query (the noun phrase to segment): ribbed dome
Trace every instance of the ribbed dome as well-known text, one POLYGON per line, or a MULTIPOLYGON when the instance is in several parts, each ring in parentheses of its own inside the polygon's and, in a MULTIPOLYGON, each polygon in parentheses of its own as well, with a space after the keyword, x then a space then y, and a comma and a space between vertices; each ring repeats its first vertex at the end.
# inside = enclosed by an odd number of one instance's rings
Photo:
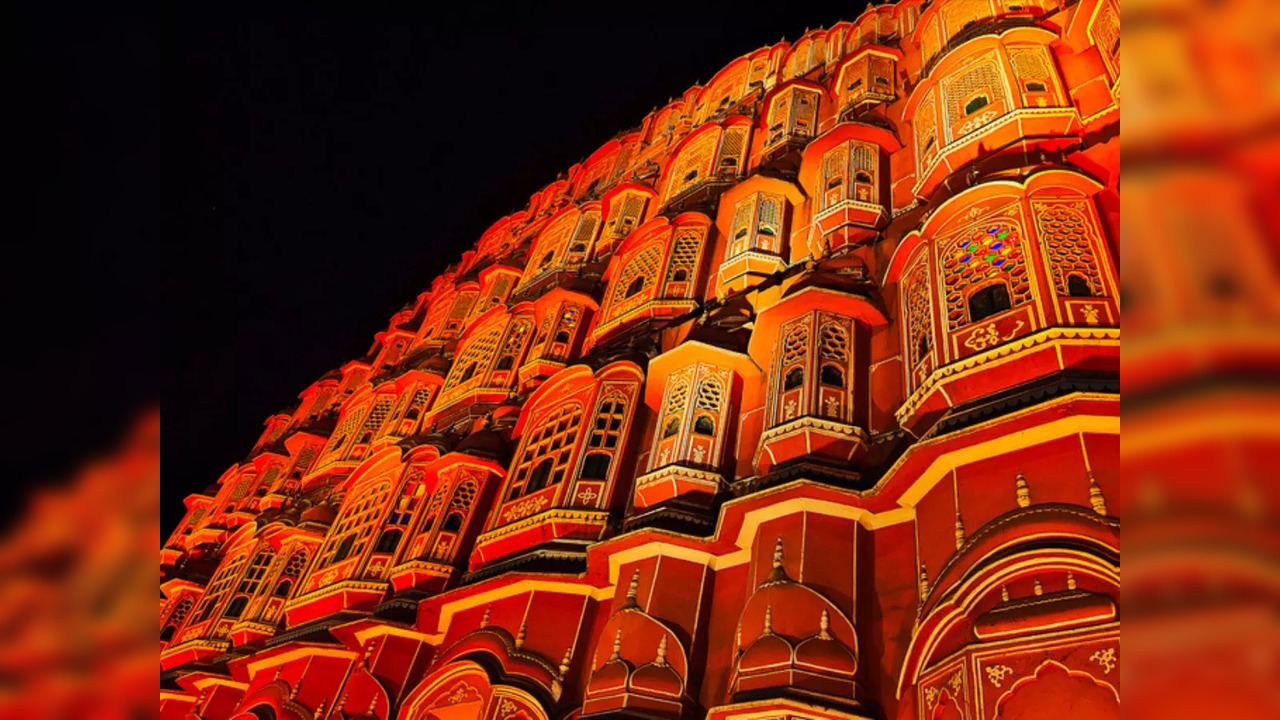
POLYGON ((327 525, 332 524, 336 517, 336 511, 330 503, 326 501, 313 506, 302 512, 300 517, 303 522, 312 522, 327 525))
POLYGON ((631 669, 626 661, 619 659, 611 659, 592 675, 588 687, 588 694, 596 694, 622 691, 627 688, 631 669))
POLYGON ((801 642, 795 649, 795 665, 818 671, 846 675, 851 675, 856 671, 857 663, 854 653, 842 643, 834 638, 829 631, 829 612, 824 609, 820 621, 820 629, 818 634, 801 642))
POLYGON ((792 659, 792 648, 789 642, 776 635, 770 634, 759 637, 752 643, 739 659, 738 664, 739 671, 745 674, 770 669, 790 666, 792 659))
POLYGON ((667 662, 666 656, 668 643, 668 638, 665 634, 659 642, 655 658, 653 662, 640 666, 631 676, 631 690, 635 692, 676 697, 681 694, 683 687, 682 679, 671 667, 667 662))

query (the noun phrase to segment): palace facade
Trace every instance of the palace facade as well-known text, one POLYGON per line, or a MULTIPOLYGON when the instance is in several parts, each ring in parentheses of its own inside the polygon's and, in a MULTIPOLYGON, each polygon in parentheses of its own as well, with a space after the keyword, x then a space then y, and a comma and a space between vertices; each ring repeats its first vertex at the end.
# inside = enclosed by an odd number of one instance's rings
POLYGON ((502 219, 377 334, 368 353, 317 379, 206 492, 186 497, 187 514, 161 550, 160 716, 210 720, 680 718, 1118 718, 1119 526, 1111 496, 1119 491, 1119 24, 1117 0, 906 0, 744 55, 602 146, 502 219))

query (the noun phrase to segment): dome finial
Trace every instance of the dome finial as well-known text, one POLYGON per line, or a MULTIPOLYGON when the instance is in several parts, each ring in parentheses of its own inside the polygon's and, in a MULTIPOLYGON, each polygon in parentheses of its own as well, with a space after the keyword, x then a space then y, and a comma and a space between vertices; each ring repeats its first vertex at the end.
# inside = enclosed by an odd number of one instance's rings
POLYGON ((572 657, 573 646, 571 644, 566 650, 558 667, 558 679, 563 681, 570 669, 572 657))
POLYGON ((1002 602, 1008 602, 1010 599, 1010 594, 1007 585, 1001 586, 1001 596, 1002 602))
POLYGON ((1033 589, 1034 595, 1039 596, 1043 595, 1044 589, 1041 581, 1038 577, 1034 577, 1034 585, 1033 589))
POLYGON ((783 540, 782 536, 778 536, 776 542, 772 560, 772 568, 781 568, 783 563, 783 540))
POLYGON ((527 624, 527 621, 522 621, 515 638, 515 647, 520 648, 524 646, 526 636, 527 624))
POLYGON ((657 650, 657 654, 653 664, 660 667, 666 665, 666 657, 668 642, 668 637, 664 634, 660 640, 657 650))
POLYGON ((965 541, 965 528, 962 516, 958 508, 955 515, 955 526, 954 530, 955 542, 955 546, 956 550, 960 550, 965 541))
POLYGON ((638 606, 637 598, 638 596, 638 589, 640 577, 640 571, 637 567, 633 572, 633 574, 629 583, 625 598, 625 606, 632 607, 638 606))
POLYGON ((919 578, 919 582, 920 600, 922 605, 929 593, 930 589, 928 575, 926 566, 923 563, 920 567, 919 578))
POLYGON ((486 627, 490 624, 491 610, 491 606, 486 606, 480 624, 481 627, 486 627))
POLYGON ((1090 472, 1088 477, 1089 483, 1089 493, 1090 503, 1093 509, 1098 515, 1105 516, 1108 514, 1105 498, 1092 472, 1090 472))
POLYGON ((616 632, 612 648, 612 654, 610 660, 620 660, 621 644, 621 627, 616 632))
POLYGON ((832 637, 829 631, 830 626, 829 611, 825 608, 821 610, 818 637, 823 640, 830 640, 832 637))
POLYGON ((1031 503, 1031 496, 1026 477, 1020 470, 1016 478, 1016 500, 1019 507, 1024 508, 1028 507, 1031 503))
POLYGON ((762 635, 769 635, 773 634, 772 625, 772 604, 766 606, 762 635))
POLYGON ((1073 590, 1077 589, 1077 585, 1076 580, 1072 571, 1068 571, 1067 576, 1067 587, 1069 590, 1073 590))

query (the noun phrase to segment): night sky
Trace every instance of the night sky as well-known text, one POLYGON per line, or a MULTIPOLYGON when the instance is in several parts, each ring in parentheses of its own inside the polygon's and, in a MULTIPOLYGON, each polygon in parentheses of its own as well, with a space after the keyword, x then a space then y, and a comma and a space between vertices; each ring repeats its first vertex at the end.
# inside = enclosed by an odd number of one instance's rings
MULTIPOLYGON (((79 373, 87 386, 124 378, 121 389, 93 396, 97 408, 129 408, 154 391, 163 393, 163 526, 172 527, 183 514, 182 497, 207 486, 249 451, 268 415, 291 408, 299 392, 320 375, 367 351, 377 330, 500 217, 521 208, 533 192, 653 109, 752 49, 858 14, 860 2, 827 11, 785 2, 768 13, 687 13, 683 4, 626 5, 612 17, 598 9, 578 14, 539 11, 497 19, 428 12, 295 11, 235 16, 218 3, 187 3, 180 18, 84 18, 69 29, 54 9, 28 18, 24 64, 41 69, 20 88, 42 107, 32 113, 21 164, 34 168, 22 205, 41 236, 9 240, 36 242, 40 264, 59 266, 60 281, 31 292, 5 288, 10 310, 41 304, 42 311, 22 313, 20 340, 9 352, 31 352, 55 371, 34 373, 41 379, 79 373)), ((46 449, 90 445, 48 411, 46 449)), ((105 428, 125 410, 99 410, 105 428)), ((35 383, 23 383, 19 395, 39 397, 35 383)))

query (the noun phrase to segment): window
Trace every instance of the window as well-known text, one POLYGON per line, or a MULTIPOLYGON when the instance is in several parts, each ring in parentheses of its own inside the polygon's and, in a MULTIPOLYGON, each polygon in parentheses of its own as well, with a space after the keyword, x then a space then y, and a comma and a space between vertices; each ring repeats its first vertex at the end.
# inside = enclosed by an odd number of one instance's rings
POLYGON ((554 250, 553 250, 546 253, 541 260, 539 265, 539 269, 542 269, 546 267, 553 261, 555 254, 554 250))
POLYGON ((393 553, 399 545, 401 539, 402 533, 400 529, 390 529, 382 533, 374 552, 381 553, 393 553))
POLYGON ((964 106, 964 111, 966 115, 970 115, 989 104, 988 96, 980 94, 970 99, 964 106))
POLYGON ((820 376, 820 380, 823 385, 838 387, 844 387, 844 376, 842 370, 834 365, 827 365, 822 368, 820 376))
POLYGON ((697 434, 709 436, 714 436, 715 432, 715 422, 710 416, 702 415, 695 420, 693 431, 697 434))
POLYGON ((1070 274, 1067 279, 1068 296, 1073 297, 1092 297, 1093 293, 1087 280, 1082 276, 1078 274, 1070 274))
POLYGON ((280 598, 288 597, 293 585, 292 581, 286 579, 279 582, 276 587, 274 593, 276 597, 282 597, 280 598))
POLYGON ((975 322, 1010 308, 1011 304, 1008 287, 1005 283, 1000 282, 987 286, 969 296, 968 305, 970 321, 975 322))
POLYGON ((526 494, 540 490, 546 487, 553 466, 551 458, 548 458, 543 460, 536 466, 531 474, 526 486, 526 494))
POLYGON ((1027 92, 1046 92, 1047 88, 1044 83, 1036 81, 1032 81, 1025 83, 1024 87, 1027 92))
POLYGON ((173 625, 168 625, 161 631, 160 640, 164 642, 170 641, 173 637, 176 631, 176 627, 173 625))
POLYGON ((501 357, 498 361, 495 368, 497 370, 509 370, 513 367, 514 361, 514 357, 508 354, 501 357))
POLYGON ((802 368, 797 367, 792 369, 786 374, 784 382, 784 390, 792 390, 803 386, 804 382, 804 373, 802 368))
POLYGON ((455 533, 460 532, 463 524, 463 513, 456 511, 451 511, 445 520, 442 526, 442 531, 455 533))
POLYGON ((248 598, 242 595, 234 598, 229 605, 224 615, 229 618, 239 618, 243 613, 248 603, 248 598))
POLYGON ((598 452, 593 452, 586 455, 583 465, 581 477, 585 479, 602 480, 606 479, 611 461, 610 455, 598 452))
POLYGON ((667 423, 663 430, 662 437, 664 439, 674 436, 679 432, 679 417, 672 417, 667 423))
POLYGON ((917 348, 917 361, 924 359, 928 355, 930 348, 929 338, 928 335, 921 335, 918 341, 917 348))
POLYGON ((643 277, 636 277, 628 286, 624 294, 624 298, 629 298, 635 296, 643 290, 645 286, 645 282, 643 277))
POLYGON ((473 362, 466 366, 459 379, 459 382, 465 382, 473 377, 477 368, 477 364, 473 362))
POLYGON ((336 563, 346 559, 351 553, 354 542, 354 535, 348 535, 340 542, 331 562, 336 563))

